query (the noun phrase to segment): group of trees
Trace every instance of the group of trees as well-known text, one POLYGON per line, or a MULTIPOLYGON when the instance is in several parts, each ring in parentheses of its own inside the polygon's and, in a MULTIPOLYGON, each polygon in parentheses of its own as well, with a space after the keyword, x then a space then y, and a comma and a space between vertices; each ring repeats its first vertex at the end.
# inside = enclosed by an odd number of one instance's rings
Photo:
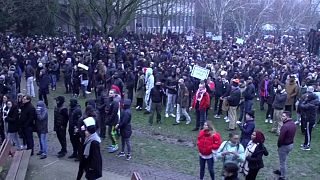
POLYGON ((213 24, 212 28, 217 34, 221 35, 223 30, 223 26, 228 23, 233 25, 236 32, 239 36, 250 35, 256 32, 265 24, 270 24, 280 31, 285 31, 290 28, 296 28, 300 27, 309 28, 316 25, 319 17, 320 5, 320 0, 198 0, 201 8, 206 12, 207 16, 206 16, 213 24))

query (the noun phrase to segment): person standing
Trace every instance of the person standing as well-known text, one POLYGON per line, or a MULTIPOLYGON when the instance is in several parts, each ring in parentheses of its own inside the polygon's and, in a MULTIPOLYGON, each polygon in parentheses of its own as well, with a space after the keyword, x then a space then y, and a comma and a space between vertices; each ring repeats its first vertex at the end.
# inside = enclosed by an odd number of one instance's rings
POLYGON ((138 74, 138 79, 136 89, 136 100, 137 98, 136 110, 141 111, 143 107, 143 98, 145 95, 145 80, 144 75, 142 71, 139 71, 138 74))
POLYGON ((221 137, 219 133, 214 129, 213 125, 209 122, 205 122, 203 130, 200 131, 198 136, 197 145, 199 153, 200 173, 200 180, 203 180, 205 172, 205 164, 207 161, 208 168, 210 175, 211 179, 215 180, 214 167, 215 151, 218 149, 221 144, 221 137))
POLYGON ((281 127, 280 134, 278 140, 277 147, 278 145, 278 151, 280 166, 280 170, 276 170, 275 169, 274 174, 280 175, 279 180, 284 180, 286 176, 287 172, 287 158, 289 154, 293 149, 294 143, 294 139, 296 131, 296 126, 294 122, 292 121, 291 116, 291 112, 287 111, 284 111, 282 115, 283 126, 281 127))
POLYGON ((145 102, 146 106, 146 110, 145 114, 150 114, 151 108, 152 101, 151 103, 150 101, 150 93, 152 88, 153 90, 154 85, 154 81, 155 81, 152 68, 147 68, 146 73, 145 81, 146 85, 145 102))
POLYGON ((255 127, 254 117, 255 119, 254 112, 252 111, 248 112, 247 112, 245 116, 245 122, 242 126, 241 123, 238 123, 238 125, 241 131, 241 137, 240 142, 243 146, 245 148, 251 139, 251 136, 254 131, 255 127))
POLYGON ((41 155, 40 159, 44 159, 47 158, 47 148, 48 150, 47 143, 48 124, 48 111, 44 102, 42 101, 38 101, 36 110, 37 114, 36 126, 40 144, 40 150, 38 154, 36 155, 41 155))
POLYGON ((209 95, 206 91, 205 85, 204 83, 200 83, 199 86, 199 88, 196 93, 193 99, 192 108, 196 110, 196 127, 191 131, 198 131, 199 129, 203 129, 203 126, 207 119, 206 112, 207 110, 210 106, 210 99, 209 95))
POLYGON ((180 124, 180 119, 181 113, 185 116, 187 121, 186 123, 187 125, 191 123, 191 119, 187 111, 187 109, 189 106, 189 93, 188 89, 184 83, 184 81, 183 79, 179 79, 178 83, 179 83, 177 98, 177 110, 176 123, 173 125, 177 125, 180 124))
POLYGON ((97 133, 96 132, 96 127, 95 120, 91 117, 90 117, 83 120, 84 124, 81 128, 82 131, 85 131, 85 139, 83 147, 83 154, 81 154, 81 156, 79 166, 78 174, 76 179, 79 180, 82 178, 84 172, 86 173, 85 177, 89 180, 95 180, 102 177, 102 158, 100 150, 100 146, 101 140, 97 133))
POLYGON ((157 82, 155 87, 151 89, 149 99, 150 97, 151 109, 151 113, 149 117, 149 125, 151 126, 153 123, 153 119, 155 111, 157 114, 157 123, 161 123, 161 119, 162 105, 163 98, 165 95, 165 93, 163 89, 160 81, 157 82))
POLYGON ((299 92, 299 88, 296 82, 295 77, 296 76, 290 76, 289 82, 288 80, 285 86, 285 90, 287 94, 287 99, 285 105, 285 111, 289 111, 292 112, 292 107, 295 103, 295 99, 299 92))
POLYGON ((31 64, 31 61, 27 60, 26 63, 27 67, 26 65, 25 77, 26 75, 26 83, 27 95, 29 95, 33 97, 35 97, 34 84, 33 85, 34 79, 35 71, 31 64))
POLYGON ((235 79, 232 81, 232 85, 230 94, 231 95, 226 98, 228 102, 230 107, 229 106, 228 116, 230 121, 229 122, 229 126, 228 130, 231 131, 231 130, 235 130, 236 126, 237 116, 237 108, 240 102, 241 97, 241 93, 240 89, 238 85, 239 85, 240 81, 239 79, 235 79))
POLYGON ((167 100, 165 113, 165 117, 168 118, 170 116, 174 118, 177 117, 173 114, 174 106, 174 102, 176 97, 177 91, 177 82, 174 75, 170 75, 166 83, 166 88, 167 100))
POLYGON ((244 112, 251 112, 253 107, 254 102, 253 101, 253 100, 255 96, 255 87, 252 81, 253 81, 253 78, 252 77, 248 77, 248 79, 246 83, 246 88, 243 94, 244 100, 244 112))
POLYGON ((56 133, 58 139, 61 146, 61 150, 58 152, 58 156, 59 158, 64 157, 67 153, 66 131, 66 130, 69 119, 68 111, 67 107, 64 106, 65 98, 62 96, 57 96, 59 97, 55 98, 56 102, 56 106, 54 109, 54 130, 56 133))
POLYGON ((267 74, 263 77, 265 78, 261 81, 259 89, 260 93, 259 91, 260 101, 260 110, 264 110, 264 104, 266 101, 269 95, 268 90, 269 87, 271 83, 270 83, 269 79, 269 75, 267 74))
MULTIPOLYGON (((222 114, 222 110, 223 98, 227 96, 227 95, 230 91, 230 85, 228 81, 222 75, 218 77, 218 78, 215 82, 215 101, 214 110, 216 113, 214 117, 214 118, 219 119, 220 119, 220 115, 222 114)), ((227 116, 223 119, 227 120, 228 118, 227 116)), ((223 74, 222 72, 221 74, 223 74)))
POLYGON ((39 89, 39 100, 42 101, 44 100, 46 106, 48 107, 48 102, 47 95, 49 92, 49 88, 50 80, 49 76, 46 72, 45 69, 41 69, 43 70, 40 70, 39 79, 37 80, 39 89))
POLYGON ((63 67, 64 81, 64 83, 66 91, 65 93, 67 94, 71 92, 72 87, 71 83, 72 77, 72 70, 73 72, 72 66, 72 62, 71 58, 67 58, 67 59, 63 67))
POLYGON ((269 154, 264 144, 265 139, 264 134, 260 131, 254 131, 251 136, 251 140, 248 144, 245 151, 245 160, 243 164, 241 166, 241 172, 244 173, 246 180, 255 180, 260 169, 264 167, 262 156, 268 156, 269 154))
POLYGON ((132 102, 133 100, 133 93, 135 85, 135 76, 131 68, 129 68, 128 72, 126 74, 126 87, 128 94, 127 94, 128 96, 128 100, 129 98, 132 102))
POLYGON ((19 112, 17 107, 13 102, 9 100, 7 103, 6 109, 7 115, 4 121, 8 123, 8 136, 7 136, 10 141, 13 142, 17 150, 20 150, 21 148, 21 144, 19 140, 18 130, 19 128, 20 123, 19 118, 19 112))
POLYGON ((287 97, 287 94, 284 88, 283 90, 281 85, 278 85, 276 94, 274 99, 273 106, 274 110, 273 117, 274 118, 273 122, 273 126, 271 130, 272 133, 277 133, 278 136, 280 134, 280 130, 283 123, 281 119, 283 111, 284 111, 286 101, 287 97))
POLYGON ((33 129, 34 128, 36 117, 37 119, 36 111, 35 107, 32 105, 31 100, 31 96, 27 95, 26 95, 22 98, 22 102, 23 104, 21 108, 20 119, 21 124, 22 122, 22 130, 23 136, 25 139, 27 146, 27 150, 31 149, 31 155, 33 155, 34 149, 33 129))
POLYGON ((69 107, 70 105, 69 112, 69 130, 68 128, 69 135, 73 150, 73 153, 67 158, 78 158, 79 154, 78 152, 79 148, 79 144, 80 142, 79 140, 80 138, 77 132, 78 124, 82 115, 81 107, 78 103, 77 99, 73 99, 75 98, 71 99, 70 98, 70 102, 69 107))
POLYGON ((318 108, 319 110, 320 103, 318 97, 314 93, 313 94, 314 90, 313 86, 309 86, 307 89, 306 97, 304 101, 301 102, 303 103, 299 103, 299 108, 302 113, 300 114, 303 115, 303 116, 305 128, 305 139, 304 144, 302 144, 301 150, 310 150, 311 136, 312 130, 316 122, 317 112, 318 108))

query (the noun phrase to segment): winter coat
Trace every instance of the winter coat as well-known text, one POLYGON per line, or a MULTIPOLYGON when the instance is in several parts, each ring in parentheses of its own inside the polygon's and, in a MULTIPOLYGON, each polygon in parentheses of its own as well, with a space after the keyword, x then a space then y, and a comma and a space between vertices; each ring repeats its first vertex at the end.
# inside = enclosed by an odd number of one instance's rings
POLYGON ((248 162, 248 164, 249 170, 256 170, 260 169, 264 167, 263 158, 262 160, 263 155, 268 156, 269 154, 264 144, 260 144, 258 145, 257 145, 254 151, 251 155, 251 156, 246 157, 246 159, 248 162))
POLYGON ((218 133, 217 132, 212 135, 206 131, 205 130, 201 130, 199 133, 197 143, 198 150, 201 155, 207 156, 211 154, 212 154, 212 152, 217 150, 221 144, 222 140, 220 134, 218 133))
POLYGON ((307 95, 306 100, 302 101, 298 106, 299 111, 303 112, 301 114, 306 121, 311 123, 315 123, 317 116, 317 111, 320 105, 320 102, 317 96, 313 93, 307 93, 307 95))
POLYGON ((239 125, 239 127, 241 131, 241 137, 240 142, 243 146, 244 148, 248 146, 246 145, 250 142, 252 133, 253 133, 255 128, 255 124, 254 120, 250 120, 246 121, 243 125, 239 125))
MULTIPOLYGON (((88 179, 97 179, 101 177, 102 177, 102 158, 100 150, 100 143, 97 141, 92 141, 90 146, 90 150, 89 155, 86 159, 83 154, 82 157, 80 161, 79 170, 84 170, 86 173, 85 177, 88 179)), ((85 146, 84 144, 83 148, 83 152, 84 152, 85 146)))
POLYGON ((186 86, 183 84, 184 85, 180 85, 180 87, 178 89, 177 104, 180 104, 181 108, 188 108, 189 104, 189 92, 186 86))
POLYGON ((44 75, 40 76, 38 82, 39 82, 38 84, 39 88, 39 92, 41 92, 45 94, 49 94, 49 89, 50 79, 48 74, 42 74, 44 75))
POLYGON ((63 107, 55 107, 54 112, 54 131, 59 131, 61 128, 64 129, 66 128, 69 120, 68 109, 66 107, 62 106, 63 107))
POLYGON ((227 92, 231 91, 230 90, 230 86, 229 83, 225 82, 224 84, 220 79, 220 81, 218 80, 216 81, 215 82, 215 95, 218 97, 222 97, 227 96, 227 92))
POLYGON ((294 103, 295 98, 299 93, 299 88, 296 82, 289 82, 285 85, 285 89, 287 94, 287 99, 285 105, 293 105, 294 103))
MULTIPOLYGON (((8 124, 8 133, 14 133, 18 132, 20 126, 19 115, 18 108, 16 107, 12 107, 9 111, 6 118, 5 117, 5 122, 9 123, 8 124)), ((8 107, 6 107, 6 111, 8 111, 8 107)))
POLYGON ((253 100, 255 96, 255 88, 253 84, 254 83, 249 83, 251 84, 248 84, 244 92, 243 91, 243 96, 245 100, 253 100))
POLYGON ((49 133, 48 132, 48 111, 44 102, 43 101, 39 101, 37 104, 37 110, 36 108, 37 113, 36 128, 38 133, 43 134, 49 133))
POLYGON ((160 87, 155 86, 155 87, 151 89, 150 96, 151 102, 156 103, 161 103, 165 94, 164 90, 160 87))
POLYGON ((110 126, 114 126, 119 123, 119 119, 118 112, 120 107, 120 103, 121 97, 117 96, 115 97, 109 101, 109 104, 110 105, 106 106, 107 113, 108 111, 107 115, 107 119, 106 124, 110 126))
POLYGON ((36 110, 34 106, 33 106, 31 102, 26 102, 28 103, 23 104, 22 108, 21 106, 20 121, 22 125, 22 129, 23 128, 31 127, 34 128, 36 117, 37 119, 36 110))
POLYGON ((138 80, 137 85, 136 94, 136 98, 144 98, 145 94, 145 81, 144 83, 145 78, 144 75, 141 75, 138 80))
POLYGON ((281 92, 277 92, 275 96, 274 103, 273 101, 272 107, 277 110, 282 110, 284 109, 287 97, 287 93, 283 90, 281 92))
POLYGON ((126 138, 130 138, 132 133, 131 124, 131 108, 130 110, 131 101, 129 99, 125 99, 124 102, 124 108, 121 113, 120 118, 119 126, 120 132, 121 137, 126 138))
MULTIPOLYGON (((209 108, 210 106, 210 97, 208 93, 206 92, 205 92, 199 104, 199 110, 205 110, 209 108)), ((196 92, 193 98, 192 108, 196 109, 197 101, 196 92)))
POLYGON ((273 104, 277 89, 277 87, 273 85, 272 86, 268 86, 268 92, 269 96, 267 98, 267 104, 272 105, 273 104))
POLYGON ((80 119, 82 115, 81 106, 77 104, 75 107, 70 107, 69 112, 69 130, 74 130, 75 127, 77 127, 79 120, 80 119))
POLYGON ((236 87, 235 87, 231 90, 230 94, 231 95, 227 97, 227 100, 229 104, 229 106, 233 106, 234 107, 239 105, 241 97, 241 93, 240 88, 236 87))

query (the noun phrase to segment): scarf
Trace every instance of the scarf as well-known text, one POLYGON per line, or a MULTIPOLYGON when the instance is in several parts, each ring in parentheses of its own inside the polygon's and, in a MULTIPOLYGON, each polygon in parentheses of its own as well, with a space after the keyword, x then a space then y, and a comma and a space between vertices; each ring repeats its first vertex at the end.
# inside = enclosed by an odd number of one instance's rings
POLYGON ((198 89, 196 95, 197 101, 201 101, 203 97, 204 93, 205 95, 206 89, 206 88, 202 89, 198 89))
POLYGON ((97 133, 93 133, 95 134, 92 134, 86 138, 84 143, 85 147, 83 155, 86 157, 84 158, 88 158, 90 151, 91 143, 92 141, 96 141, 100 143, 101 143, 101 140, 97 133))
POLYGON ((269 81, 267 79, 264 84, 265 85, 264 88, 265 93, 265 97, 268 97, 268 85, 269 81))
MULTIPOLYGON (((251 141, 250 141, 247 146, 245 152, 245 160, 247 156, 248 157, 252 157, 251 156, 255 150, 256 148, 259 144, 254 143, 251 141)), ((245 176, 248 175, 249 169, 248 165, 249 163, 246 159, 240 167, 241 167, 241 172, 244 173, 245 176)))

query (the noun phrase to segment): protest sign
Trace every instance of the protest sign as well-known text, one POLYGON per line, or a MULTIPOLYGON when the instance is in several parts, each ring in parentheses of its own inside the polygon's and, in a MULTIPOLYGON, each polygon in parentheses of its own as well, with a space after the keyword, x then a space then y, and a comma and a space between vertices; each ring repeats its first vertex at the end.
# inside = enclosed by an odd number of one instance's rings
POLYGON ((89 68, 89 67, 83 64, 79 63, 78 66, 80 68, 85 69, 83 70, 88 70, 89 68))
POLYGON ((207 79, 209 74, 210 70, 201 67, 196 65, 196 66, 193 67, 191 74, 191 76, 201 80, 203 80, 207 79))

